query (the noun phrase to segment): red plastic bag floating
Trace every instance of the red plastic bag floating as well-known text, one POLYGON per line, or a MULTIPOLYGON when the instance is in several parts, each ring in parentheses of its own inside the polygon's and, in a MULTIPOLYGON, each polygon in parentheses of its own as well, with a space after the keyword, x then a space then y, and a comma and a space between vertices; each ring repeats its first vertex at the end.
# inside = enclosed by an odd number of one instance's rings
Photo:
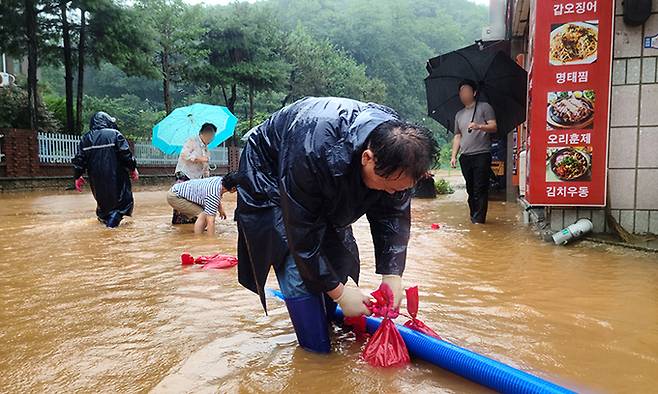
POLYGON ((418 312, 419 306, 419 301, 418 288, 419 287, 416 286, 406 289, 406 293, 407 307, 409 313, 411 317, 411 320, 407 321, 404 326, 432 337, 439 339, 441 339, 439 335, 421 321, 416 318, 418 312))
POLYGON ((194 257, 187 253, 181 254, 181 259, 182 265, 202 264, 203 265, 201 269, 220 269, 229 268, 234 266, 238 264, 238 260, 236 257, 227 255, 217 254, 209 256, 200 256, 195 259, 194 257))
POLYGON ((393 294, 390 288, 387 284, 382 283, 376 292, 371 293, 376 300, 371 309, 374 315, 383 318, 382 322, 379 327, 368 341, 362 353, 362 358, 370 364, 379 367, 385 367, 400 366, 410 362, 410 357, 406 346, 399 332, 392 319, 396 318, 399 314, 398 310, 393 307, 393 294))

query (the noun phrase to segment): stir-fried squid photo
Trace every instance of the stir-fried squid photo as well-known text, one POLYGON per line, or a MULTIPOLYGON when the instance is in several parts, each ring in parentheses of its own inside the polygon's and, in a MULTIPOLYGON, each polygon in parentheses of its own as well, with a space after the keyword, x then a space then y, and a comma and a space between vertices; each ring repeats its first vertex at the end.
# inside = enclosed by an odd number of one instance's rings
MULTIPOLYGON (((583 24, 566 24, 559 27, 554 33, 551 38, 550 49, 550 58, 552 64, 565 64, 575 62, 581 62, 591 57, 597 53, 598 43, 598 33, 595 26, 583 24)), ((592 58, 589 63, 593 62, 596 58, 592 58)))

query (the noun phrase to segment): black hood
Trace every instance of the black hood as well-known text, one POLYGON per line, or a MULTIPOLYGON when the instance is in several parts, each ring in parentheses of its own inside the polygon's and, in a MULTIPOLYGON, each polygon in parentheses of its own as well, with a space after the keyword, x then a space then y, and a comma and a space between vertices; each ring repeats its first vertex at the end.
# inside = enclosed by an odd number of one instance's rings
POLYGON ((109 129, 118 129, 116 122, 116 119, 112 117, 108 114, 102 111, 100 112, 96 112, 92 117, 90 121, 90 130, 109 129))

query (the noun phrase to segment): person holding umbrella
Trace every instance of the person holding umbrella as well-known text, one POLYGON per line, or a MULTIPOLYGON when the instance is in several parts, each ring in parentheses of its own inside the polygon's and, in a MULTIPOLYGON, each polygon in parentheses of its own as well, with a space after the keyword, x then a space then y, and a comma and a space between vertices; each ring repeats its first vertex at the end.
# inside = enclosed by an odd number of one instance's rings
MULTIPOLYGON (((210 176, 209 155, 210 150, 215 148, 232 136, 238 119, 225 107, 196 103, 189 106, 176 108, 168 116, 153 127, 152 144, 161 151, 168 155, 178 154, 179 156, 175 172, 176 183, 183 181, 204 178, 210 176)), ((175 211, 172 220, 172 224, 194 223, 196 218, 187 218, 175 211)))
POLYGON ((457 155, 461 149, 460 163, 466 182, 471 222, 476 223, 485 223, 488 203, 489 177, 491 173, 491 137, 496 136, 504 141, 508 133, 525 120, 527 97, 527 73, 504 51, 499 43, 490 44, 478 43, 429 59, 427 66, 428 75, 425 79, 428 109, 428 115, 444 126, 446 130, 455 132, 452 149, 451 166, 456 167, 457 155))
POLYGON ((366 103, 344 98, 308 97, 281 109, 256 128, 249 137, 239 162, 236 218, 238 225, 238 277, 241 284, 259 295, 265 309, 264 287, 270 268, 274 268, 299 343, 304 349, 322 353, 331 351, 328 324, 338 302, 345 316, 357 316, 370 313, 367 307, 369 299, 349 278, 358 284, 360 266, 358 249, 350 225, 365 214, 369 220, 374 246, 376 271, 394 293, 394 303, 397 308, 403 296, 401 277, 405 267, 411 220, 410 209, 411 191, 417 180, 425 175, 436 160, 437 145, 431 132, 425 128, 401 121, 393 109, 372 103, 366 103))
POLYGON ((477 92, 477 84, 471 80, 463 80, 458 86, 460 100, 465 107, 455 115, 455 126, 451 158, 451 167, 456 168, 457 156, 460 151, 459 163, 466 183, 471 222, 475 224, 484 224, 486 220, 488 201, 489 177, 491 169, 491 135, 497 133, 497 125, 494 111, 491 105, 486 102, 478 102, 476 98, 477 92))
MULTIPOLYGON (((176 183, 184 182, 190 180, 210 177, 210 164, 209 166, 210 154, 207 146, 214 138, 217 130, 216 126, 211 123, 204 123, 199 131, 199 134, 188 139, 185 143, 179 156, 175 172, 176 183)), ((196 222, 196 217, 187 217, 174 209, 172 220, 172 224, 187 224, 196 222)))

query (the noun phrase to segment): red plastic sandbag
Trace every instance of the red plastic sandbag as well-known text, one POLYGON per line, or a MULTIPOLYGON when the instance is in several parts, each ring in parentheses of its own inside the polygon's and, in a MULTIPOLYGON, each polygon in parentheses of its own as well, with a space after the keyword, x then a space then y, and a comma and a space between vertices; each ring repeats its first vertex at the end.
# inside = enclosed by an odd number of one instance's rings
POLYGON ((379 327, 368 341, 362 353, 362 358, 370 364, 379 367, 385 367, 400 366, 410 362, 410 357, 406 346, 399 332, 392 319, 396 318, 399 314, 398 310, 393 308, 393 293, 388 285, 382 283, 377 291, 371 293, 377 302, 372 306, 372 311, 374 315, 383 318, 382 322, 379 327))
POLYGON ((218 254, 207 256, 200 256, 196 258, 196 259, 189 254, 185 252, 181 257, 182 266, 183 265, 201 264, 203 265, 201 269, 218 269, 229 268, 237 265, 238 261, 236 257, 227 255, 218 254))
POLYGON ((441 339, 439 335, 421 321, 416 318, 418 312, 419 306, 419 301, 418 288, 419 287, 416 286, 406 289, 407 308, 412 320, 407 321, 404 326, 409 328, 420 332, 426 335, 439 339, 441 339))
POLYGON ((181 255, 181 261, 182 265, 193 265, 195 261, 194 257, 192 256, 188 253, 185 253, 181 255))
POLYGON ((365 315, 354 317, 344 317, 343 321, 343 325, 351 327, 358 341, 359 340, 366 339, 370 336, 366 328, 366 319, 365 315))

